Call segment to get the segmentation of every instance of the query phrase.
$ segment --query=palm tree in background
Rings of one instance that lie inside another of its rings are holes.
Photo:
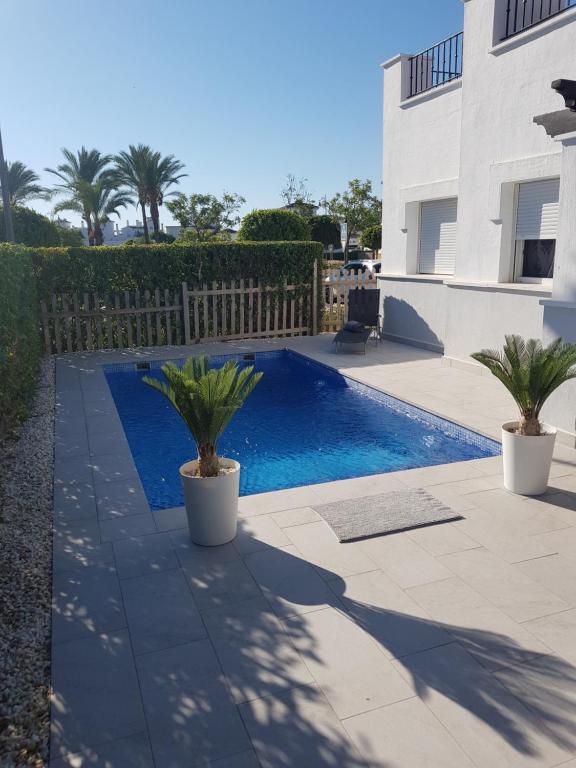
[[[154,152],[152,155],[152,161],[149,170],[148,186],[147,197],[155,235],[160,232],[159,213],[159,208],[163,203],[163,201],[169,187],[179,183],[180,179],[188,174],[183,173],[179,173],[184,167],[183,163],[179,162],[172,154],[162,158],[159,152]]]
[[[128,151],[123,151],[114,157],[115,166],[113,176],[116,183],[128,187],[134,195],[141,208],[143,221],[144,238],[146,243],[150,242],[146,211],[146,205],[148,201],[148,181],[150,169],[153,164],[153,153],[149,146],[139,145],[129,145]]]
[[[113,215],[120,216],[119,209],[125,207],[134,202],[132,195],[126,190],[117,190],[111,185],[109,177],[105,176],[92,183],[81,181],[77,182],[74,195],[58,203],[53,210],[56,212],[67,210],[75,211],[83,215],[86,210],[90,211],[91,228],[89,232],[89,237],[96,246],[103,245],[103,235],[102,226],[108,222]]]
[[[35,172],[20,161],[5,162],[7,177],[7,184],[9,192],[9,199],[11,206],[15,206],[22,205],[32,199],[48,199],[49,195],[48,190],[38,184],[39,177]]]
[[[116,183],[126,186],[133,192],[141,208],[143,221],[144,237],[146,242],[150,242],[146,210],[146,206],[150,206],[150,212],[154,233],[158,234],[160,230],[159,217],[159,207],[163,204],[163,200],[169,187],[179,183],[179,179],[187,174],[179,173],[183,168],[183,164],[171,154],[163,158],[160,152],[154,152],[147,144],[129,145],[128,151],[124,151],[115,156],[115,169],[113,173]]]
[[[54,169],[45,167],[46,171],[56,176],[60,181],[53,190],[53,194],[67,194],[68,198],[56,206],[55,210],[75,210],[80,213],[87,226],[89,244],[94,246],[95,238],[95,229],[92,218],[92,212],[88,204],[90,197],[86,193],[86,184],[91,185],[100,182],[112,185],[113,181],[110,173],[110,163],[113,158],[109,155],[104,155],[95,149],[87,150],[84,146],[75,153],[68,149],[62,148],[65,161]]]

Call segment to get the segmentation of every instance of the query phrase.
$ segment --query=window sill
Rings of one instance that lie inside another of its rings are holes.
[[[494,44],[488,51],[489,54],[497,56],[545,34],[555,29],[562,27],[576,19],[576,5],[550,18],[524,30],[504,40]]]
[[[545,297],[552,295],[552,286],[546,286],[536,283],[500,283],[480,282],[456,280],[453,279],[445,282],[448,287],[465,288],[503,293],[512,293],[534,295],[539,295]]]
[[[393,280],[405,282],[443,283],[447,280],[452,280],[451,276],[447,275],[410,274],[380,273],[377,277],[378,280]]]

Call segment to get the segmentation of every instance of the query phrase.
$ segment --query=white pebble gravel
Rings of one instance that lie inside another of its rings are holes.
[[[0,444],[0,767],[7,768],[18,766],[45,766],[48,758],[50,664],[50,625],[54,426],[54,361],[46,358],[42,363],[36,395],[28,418],[22,427],[18,438]]]

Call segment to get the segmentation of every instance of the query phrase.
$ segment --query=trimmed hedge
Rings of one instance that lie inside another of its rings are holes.
[[[40,339],[38,317],[38,302],[31,258],[27,249],[20,245],[0,244],[0,434],[3,435],[17,426],[26,413],[26,407],[34,386],[40,354]]]
[[[285,279],[288,283],[301,284],[309,281],[315,259],[321,265],[323,253],[322,244],[315,242],[223,242],[197,244],[143,245],[31,249],[41,299],[53,292],[97,292],[101,294],[136,289],[179,288],[183,281],[193,284],[244,278],[257,278],[272,283],[280,282]]]
[[[61,240],[58,227],[46,217],[29,208],[14,205],[12,209],[12,216],[15,238],[16,242],[29,246],[42,246],[46,247],[57,246],[61,244]],[[0,205],[0,241],[6,241],[3,210]]]
[[[311,239],[310,227],[306,219],[294,212],[280,209],[263,209],[252,211],[243,218],[238,234],[238,239],[242,241],[307,241]]]

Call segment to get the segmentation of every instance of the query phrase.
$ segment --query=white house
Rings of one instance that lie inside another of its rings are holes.
[[[126,241],[134,238],[143,237],[144,233],[142,221],[138,220],[132,225],[127,219],[125,226],[121,227],[117,222],[110,220],[102,226],[104,245],[120,245]],[[179,225],[161,225],[161,231],[177,238],[181,229]],[[88,243],[88,235],[86,225],[82,222],[81,232],[85,242]],[[153,230],[153,225],[151,217],[147,217],[147,222],[150,234]]]
[[[559,336],[576,342],[576,112],[569,111],[550,83],[562,78],[576,81],[576,0],[464,0],[464,30],[418,54],[401,54],[384,63],[383,273],[379,281],[383,301],[384,327],[386,337],[443,352],[447,364],[474,366],[468,355],[484,347],[501,347],[505,332],[549,339]],[[546,417],[571,436],[576,432],[576,387],[568,387],[552,399]],[[547,130],[533,119],[546,113],[559,113],[544,120]]]

